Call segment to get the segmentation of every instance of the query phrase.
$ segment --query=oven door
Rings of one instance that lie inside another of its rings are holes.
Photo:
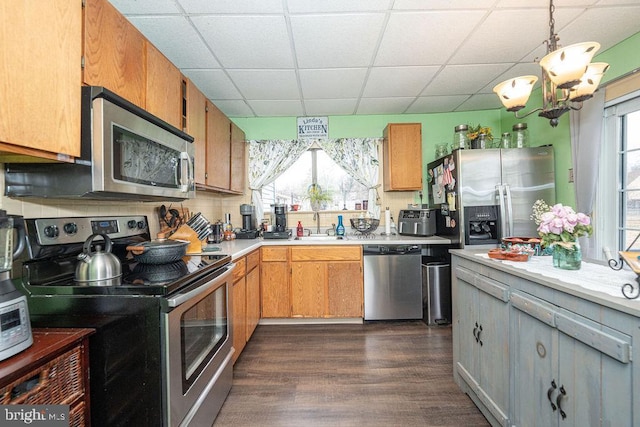
[[[231,332],[231,296],[232,284],[231,273],[236,264],[229,264],[209,276],[187,287],[180,293],[167,299],[167,308],[164,314],[164,349],[166,373],[165,391],[167,414],[167,426],[190,425],[201,425],[205,422],[210,424],[215,418],[231,388],[232,378],[232,358],[233,352]]]

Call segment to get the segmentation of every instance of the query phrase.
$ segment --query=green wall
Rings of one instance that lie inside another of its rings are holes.
[[[503,131],[510,131],[513,124],[523,122],[528,124],[532,146],[553,144],[556,161],[556,188],[557,201],[566,204],[575,205],[574,185],[568,183],[568,173],[572,166],[569,127],[569,113],[562,116],[556,129],[550,126],[548,120],[538,117],[536,113],[523,119],[516,119],[513,114],[503,109],[448,113],[347,116],[329,116],[329,137],[334,138],[359,137],[381,137],[386,123],[411,122],[418,122],[422,124],[423,149],[422,154],[424,165],[434,159],[435,145],[441,143],[451,144],[454,126],[465,123],[491,126],[494,137],[499,137]],[[231,118],[234,122],[244,130],[247,139],[293,139],[297,138],[296,127],[296,117],[269,117],[267,118]],[[625,74],[640,66],[640,32],[595,57],[595,62],[607,62],[611,66],[604,78],[603,83]],[[541,106],[541,93],[539,89],[531,95],[526,112]]]

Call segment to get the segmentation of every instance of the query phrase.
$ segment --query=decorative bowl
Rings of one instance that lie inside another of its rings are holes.
[[[351,226],[353,229],[363,234],[370,233],[376,230],[379,224],[380,220],[373,218],[350,218]]]
[[[505,237],[501,239],[501,249],[506,251],[513,252],[526,252],[532,255],[541,255],[541,246],[540,248],[541,239],[536,237]]]

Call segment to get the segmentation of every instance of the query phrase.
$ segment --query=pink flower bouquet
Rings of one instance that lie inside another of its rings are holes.
[[[531,217],[539,227],[537,229],[542,240],[541,245],[548,248],[556,243],[569,249],[572,248],[580,237],[592,234],[591,218],[583,213],[576,213],[573,208],[559,204],[550,207],[542,200],[537,200],[533,206],[533,213]]]

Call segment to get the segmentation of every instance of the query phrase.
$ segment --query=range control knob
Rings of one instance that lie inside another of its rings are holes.
[[[130,229],[135,229],[137,225],[136,221],[134,220],[129,220],[127,223],[127,227]]]
[[[63,229],[66,234],[68,234],[73,235],[77,233],[78,229],[78,228],[77,224],[72,222],[73,223],[68,223],[64,224]]]
[[[145,222],[143,221],[138,221],[137,224],[138,229],[144,229],[146,226]]]
[[[57,238],[59,235],[59,228],[55,225],[49,225],[44,228],[44,235],[49,238]]]

